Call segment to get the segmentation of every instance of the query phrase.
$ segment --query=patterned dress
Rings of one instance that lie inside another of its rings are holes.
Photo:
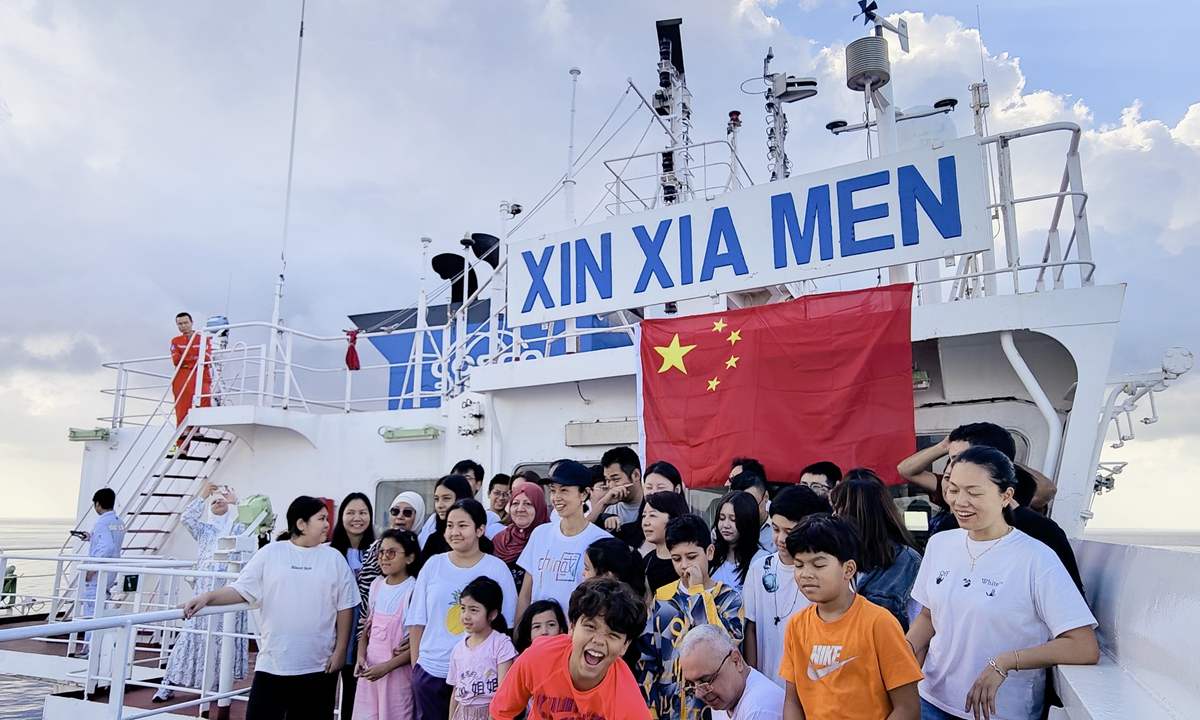
[[[170,655],[163,684],[177,687],[199,689],[203,681],[207,626],[210,616],[214,624],[213,633],[223,631],[225,614],[192,618],[184,622],[183,631],[178,636]],[[224,563],[214,563],[213,557],[222,527],[204,522],[205,500],[198,497],[187,506],[180,520],[199,544],[196,570],[224,572],[227,567]],[[248,645],[246,638],[236,638],[234,642],[235,651],[233,673],[235,680],[247,677]],[[217,690],[221,650],[220,636],[214,636],[214,645],[210,675],[210,690]],[[199,595],[214,589],[213,578],[199,577],[194,580],[195,595]],[[247,614],[243,611],[236,613],[233,632],[247,633]],[[238,534],[246,528],[243,524],[234,523],[227,534]],[[218,586],[224,586],[227,582],[221,579]],[[234,507],[227,512],[235,512]]]
[[[641,659],[635,674],[645,694],[653,717],[663,720],[711,720],[713,711],[702,701],[685,694],[678,648],[685,634],[694,626],[706,624],[720,624],[740,647],[744,632],[742,600],[740,593],[732,587],[719,583],[709,590],[697,586],[684,591],[678,582],[661,588],[657,592],[645,633],[640,639]]]

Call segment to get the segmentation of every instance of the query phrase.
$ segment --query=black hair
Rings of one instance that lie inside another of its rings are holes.
[[[610,572],[614,577],[627,585],[638,594],[643,594],[647,591],[643,562],[625,542],[615,537],[609,537],[597,540],[587,547],[586,555],[598,577]]]
[[[999,492],[1003,493],[1008,488],[1016,488],[1017,481],[1013,464],[1003,452],[989,446],[975,445],[968,448],[958,455],[954,464],[967,463],[975,465],[984,469],[993,483],[998,487]]]
[[[859,548],[858,534],[853,522],[843,517],[823,513],[807,516],[786,537],[786,546],[789,554],[795,556],[802,553],[823,553],[834,556],[841,564],[853,560],[857,563]]]
[[[715,548],[711,571],[720,566],[728,557],[730,550],[730,543],[716,530],[722,508],[727,504],[732,506],[738,538],[732,549],[735,559],[735,573],[743,585],[753,559],[759,549],[759,533],[760,525],[758,505],[752,496],[743,491],[731,491],[721,498],[718,504],[712,527],[715,540]]]
[[[626,641],[636,640],[642,633],[645,628],[647,619],[647,609],[645,600],[624,583],[608,578],[593,578],[584,582],[573,591],[569,600],[568,615],[569,621],[573,624],[584,618],[603,618],[607,626],[613,631],[624,635]]]
[[[471,581],[464,587],[459,596],[460,602],[467,597],[483,605],[486,613],[496,612],[496,616],[490,623],[493,630],[503,633],[508,633],[508,627],[502,611],[503,601],[503,591],[497,582],[489,577],[481,576]]]
[[[537,472],[530,469],[528,469],[517,474],[517,476],[525,479],[526,481],[539,484],[541,483],[541,477]]]
[[[409,530],[402,530],[389,527],[380,534],[379,542],[385,539],[390,539],[401,545],[405,555],[412,555],[414,559],[408,566],[407,571],[409,576],[416,577],[423,565],[423,560],[419,540],[416,534]]]
[[[529,606],[516,625],[513,636],[513,643],[518,652],[523,652],[532,645],[532,624],[534,616],[552,610],[563,634],[567,631],[567,620],[561,607],[556,600],[538,600]]]
[[[338,507],[336,524],[334,528],[330,545],[345,557],[350,547],[350,539],[343,521],[343,513],[347,504],[355,500],[360,500],[365,503],[368,511],[368,517],[373,518],[373,509],[371,501],[365,494],[358,492],[352,492],[346,496]],[[373,522],[369,522],[360,540],[359,549],[367,549],[375,540],[375,531]]]
[[[761,462],[756,459],[747,457],[737,457],[731,462],[730,469],[741,467],[740,473],[750,472],[756,474],[763,479],[765,484],[767,477],[765,469]]]
[[[497,485],[501,485],[510,486],[512,482],[512,477],[506,474],[499,473],[492,477],[488,484],[488,491],[490,492]]]
[[[176,315],[176,320],[183,317],[187,317],[190,321],[194,321],[190,313],[186,312],[181,312]]]
[[[110,510],[114,509],[116,496],[115,492],[110,488],[105,487],[98,490],[92,495],[92,502],[99,505],[103,510]]]
[[[631,448],[624,446],[618,446],[610,449],[603,454],[600,463],[603,468],[616,464],[620,466],[622,472],[627,476],[632,478],[633,472],[641,470],[641,462],[637,452]]]
[[[832,513],[832,508],[827,500],[819,496],[809,488],[802,486],[792,486],[781,492],[772,503],[769,511],[770,515],[779,515],[793,522],[797,522],[809,515],[820,513]]]
[[[427,561],[433,555],[447,552],[451,549],[445,539],[446,519],[437,516],[434,509],[435,525],[434,532],[427,538],[423,550],[423,561]],[[452,508],[465,499],[471,499],[473,494],[469,481],[463,475],[453,474],[441,477],[435,484],[435,492],[438,487],[445,487],[453,492],[456,497],[456,502]]]
[[[713,546],[712,532],[707,523],[698,515],[689,513],[673,519],[668,522],[665,533],[665,544],[669,550],[681,544],[693,544],[703,550]]]
[[[995,424],[987,422],[981,422],[962,425],[954,429],[948,437],[949,442],[961,441],[966,442],[972,446],[986,446],[999,451],[1011,461],[1015,460],[1016,448],[1015,441],[1010,433],[1003,428]]]
[[[1037,487],[1037,481],[1029,471],[1022,467],[1014,463],[1014,472],[1016,480],[1016,487],[1014,495],[1014,500],[1022,507],[1028,507],[1031,503],[1036,493]]]
[[[872,479],[848,479],[835,487],[830,495],[830,500],[837,515],[853,520],[858,530],[861,543],[856,559],[860,571],[867,572],[877,568],[887,569],[896,561],[896,544],[905,545],[916,548],[916,542],[905,526],[899,512],[886,487],[882,483]]]
[[[684,484],[680,471],[672,464],[665,461],[657,461],[647,466],[643,474],[643,478],[651,474],[657,474],[662,476],[669,480],[678,493],[684,488]]]
[[[767,492],[767,487],[765,477],[753,471],[744,470],[735,476],[730,480],[730,489],[738,491],[747,491],[752,488],[758,489],[766,498]]]
[[[806,474],[820,475],[825,477],[830,488],[834,486],[843,479],[842,472],[838,465],[830,461],[820,461],[811,464],[803,468],[800,472],[801,477]]]
[[[641,514],[644,514],[644,509],[648,506],[673,518],[677,518],[690,512],[690,508],[682,495],[672,491],[662,491],[645,496]]]
[[[288,508],[286,515],[288,528],[287,537],[295,538],[302,534],[298,527],[298,522],[302,520],[308,522],[323,509],[328,509],[326,504],[321,500],[310,496],[302,495],[294,499]]]
[[[483,466],[474,460],[468,459],[460,461],[453,466],[451,470],[451,474],[457,474],[465,477],[467,470],[472,471],[477,482],[482,483],[485,476]]]
[[[881,477],[874,471],[865,467],[856,467],[848,471],[843,478],[843,482],[858,481],[866,481],[875,482],[881,485],[885,484]]]

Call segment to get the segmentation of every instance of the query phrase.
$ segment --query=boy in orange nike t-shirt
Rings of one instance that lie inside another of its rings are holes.
[[[919,720],[921,708],[916,684],[924,676],[897,620],[890,612],[855,594],[851,583],[857,573],[856,560],[858,540],[855,528],[844,518],[823,514],[806,517],[787,537],[786,546],[795,559],[794,572],[799,589],[814,604],[790,618],[786,629],[780,674],[786,681],[784,720],[830,720],[837,718],[864,720]]]
[[[569,597],[568,634],[539,638],[515,660],[489,705],[490,717],[496,720],[511,720],[529,708],[528,720],[650,720],[650,714],[638,685],[628,667],[621,659],[631,641],[639,636],[646,623],[646,604],[627,586],[613,579],[595,578],[582,583]]]

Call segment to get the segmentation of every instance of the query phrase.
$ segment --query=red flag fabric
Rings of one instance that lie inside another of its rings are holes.
[[[345,359],[348,370],[353,371],[359,370],[361,366],[359,357],[356,348],[356,341],[359,330],[347,330],[346,333],[348,340],[348,346]]]
[[[894,467],[915,449],[911,338],[911,283],[862,290],[801,297],[789,302],[674,319],[646,320],[640,324],[639,372],[646,462],[669,461],[679,469],[688,487],[720,486],[728,476],[731,460],[741,455],[762,461],[771,481],[797,482],[802,467],[826,459],[846,470],[859,465],[873,469],[890,485],[903,482]]]

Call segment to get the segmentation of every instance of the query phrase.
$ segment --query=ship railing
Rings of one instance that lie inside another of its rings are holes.
[[[988,169],[987,180],[990,199],[987,209],[993,224],[994,249],[947,259],[945,263],[956,266],[953,274],[942,276],[938,260],[916,263],[917,303],[922,305],[1009,293],[1041,292],[1094,285],[1096,265],[1092,255],[1087,216],[1088,195],[1083,184],[1079,152],[1081,129],[1074,123],[1060,122],[991,135],[980,139],[980,149]],[[1034,138],[1045,138],[1067,134],[1068,138],[1061,178],[1056,186],[1050,186],[1032,194],[1018,195],[1014,189],[1015,171],[1022,166],[1014,164],[1013,149],[1023,143],[1043,158],[1053,157],[1043,145],[1033,146]],[[1036,245],[1038,262],[1022,261],[1021,228],[1032,227],[1031,233],[1045,232],[1045,240]],[[998,267],[995,258],[1002,244],[1004,263]],[[1068,270],[1078,271],[1077,283],[1070,283]]]
[[[733,145],[727,139],[684,145],[674,149],[676,169],[674,173],[679,181],[676,197],[670,202],[683,202],[695,199],[711,199],[727,192],[754,184]],[[668,202],[664,194],[661,166],[662,157],[672,150],[657,150],[604,161],[604,165],[614,179],[605,184],[605,193],[601,200],[610,215],[649,210]]]
[[[0,577],[5,577],[9,567],[17,569],[12,577],[15,586],[11,590],[0,588],[0,612],[22,615],[40,615],[44,609],[49,623],[60,622],[63,617],[74,616],[82,599],[78,597],[77,588],[82,586],[83,565],[116,567],[130,563],[132,558],[94,558],[83,554],[65,553],[37,553],[26,551],[0,551]],[[135,559],[145,568],[166,569],[188,568],[195,564],[191,561],[170,559],[155,555],[139,556]],[[117,601],[121,604],[140,607],[153,606],[158,588],[142,585],[135,591],[130,591],[128,601]]]
[[[161,688],[163,684],[135,678],[134,668],[148,659],[138,659],[138,636],[148,631],[163,633],[171,624],[183,620],[183,611],[176,608],[6,629],[0,629],[0,643],[32,639],[53,641],[63,634],[77,635],[90,632],[92,636],[87,668],[78,679],[90,695],[101,682],[107,682],[109,687],[107,703],[109,720],[135,720],[194,707],[202,711],[214,701],[221,707],[228,707],[233,699],[244,700],[250,688],[233,689],[233,667],[236,639],[256,636],[228,631],[235,626],[236,613],[256,609],[252,604],[205,607],[196,613],[197,617],[207,618],[205,666],[201,688],[171,688],[200,695],[196,700],[171,704],[141,712],[129,713],[124,705],[127,689],[131,687]],[[220,663],[217,672],[217,692],[211,692],[213,658],[217,642],[221,643]],[[224,616],[223,631],[217,631],[212,619],[216,616]],[[226,576],[231,574],[188,572],[194,576]],[[151,656],[148,661],[161,664],[166,655]],[[106,652],[111,642],[111,653]]]

